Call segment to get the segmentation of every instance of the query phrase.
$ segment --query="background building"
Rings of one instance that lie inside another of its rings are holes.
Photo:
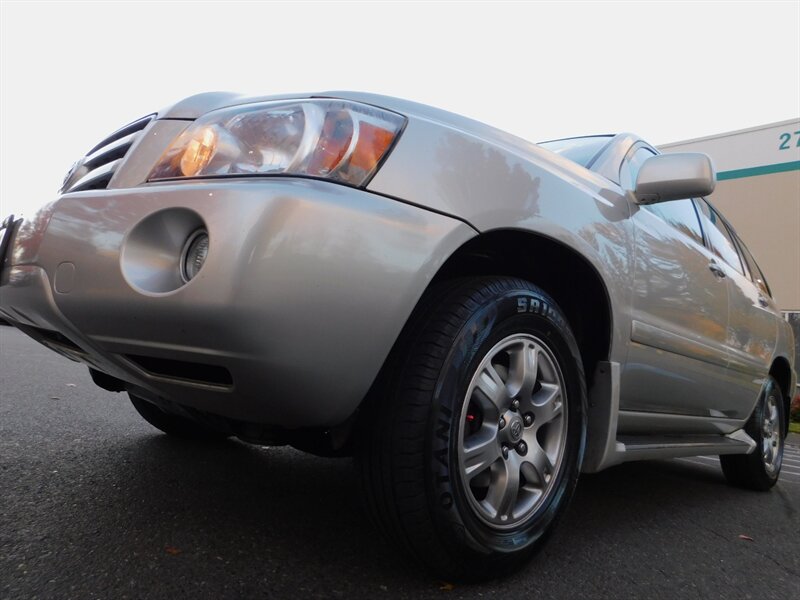
[[[696,139],[666,144],[659,148],[664,152],[695,151],[710,155],[716,167],[718,184],[710,199],[731,223],[753,254],[766,277],[777,303],[794,327],[796,347],[796,368],[800,369],[800,118]]]

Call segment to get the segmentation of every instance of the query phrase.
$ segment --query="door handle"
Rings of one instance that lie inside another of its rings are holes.
[[[758,300],[759,304],[763,307],[768,307],[769,303],[768,299],[763,295],[759,293]]]
[[[725,278],[726,274],[723,268],[715,262],[712,261],[708,266],[711,271],[715,275],[720,278]]]

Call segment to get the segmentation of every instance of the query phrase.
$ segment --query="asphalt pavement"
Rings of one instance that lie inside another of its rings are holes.
[[[548,545],[526,569],[511,578],[475,586],[450,586],[437,581],[385,544],[365,517],[355,474],[349,459],[321,459],[284,448],[260,448],[233,441],[208,445],[171,440],[142,421],[124,395],[105,392],[93,385],[85,367],[64,359],[8,327],[0,327],[0,599],[60,598],[102,599],[147,598],[417,598],[794,598],[800,589],[800,457],[796,446],[788,446],[786,473],[770,493],[757,493],[728,487],[714,458],[630,463],[581,479],[572,507]]]

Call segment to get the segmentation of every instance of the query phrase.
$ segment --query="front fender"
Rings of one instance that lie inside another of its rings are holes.
[[[610,360],[623,362],[630,335],[629,307],[631,298],[634,250],[630,201],[623,190],[611,181],[533,144],[526,144],[509,136],[485,139],[429,118],[411,117],[400,142],[369,186],[369,190],[416,203],[466,221],[482,233],[498,229],[514,229],[536,233],[556,241],[582,256],[599,274],[608,292],[615,326]]]

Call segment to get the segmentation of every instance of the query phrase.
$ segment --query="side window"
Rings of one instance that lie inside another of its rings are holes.
[[[762,272],[755,261],[748,249],[741,240],[737,238],[744,259],[751,274],[751,278],[762,293],[771,297],[771,291]]]
[[[668,201],[644,206],[643,208],[657,216],[695,241],[702,246],[703,244],[703,235],[695,208],[691,198],[682,200]]]
[[[706,232],[708,244],[712,251],[729,265],[744,275],[744,269],[736,246],[726,225],[716,211],[705,201],[701,199],[697,203],[701,217],[704,231]]]
[[[632,155],[624,160],[620,172],[620,181],[623,188],[629,190],[633,190],[638,172],[645,160],[656,155],[650,149],[641,147],[633,151]]]

